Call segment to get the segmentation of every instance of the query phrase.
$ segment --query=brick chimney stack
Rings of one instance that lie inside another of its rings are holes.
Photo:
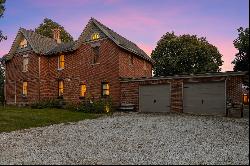
[[[55,28],[54,30],[53,28],[53,38],[58,42],[56,43],[61,43],[60,32],[61,30],[59,28]]]

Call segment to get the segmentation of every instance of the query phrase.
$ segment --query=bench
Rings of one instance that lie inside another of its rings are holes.
[[[135,111],[135,105],[134,104],[126,103],[121,103],[120,107],[119,108],[120,111]]]

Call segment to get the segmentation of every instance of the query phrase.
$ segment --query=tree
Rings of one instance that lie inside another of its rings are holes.
[[[57,23],[51,20],[52,19],[45,18],[41,24],[35,29],[35,33],[36,31],[37,33],[47,37],[53,38],[53,31],[51,31],[55,28],[59,28],[61,30],[60,35],[61,33],[61,39],[64,43],[65,42],[73,41],[73,37],[67,32],[65,31],[64,27],[63,27]]]
[[[173,31],[172,33],[167,32],[166,34],[162,36],[158,42],[156,48],[152,52],[151,57],[157,62],[154,66],[154,72],[155,76],[164,76],[176,74],[184,74],[208,72],[217,72],[221,70],[218,66],[221,66],[223,62],[221,59],[222,55],[221,55],[216,47],[211,44],[203,37],[199,38],[195,35],[186,35],[176,36]]]
[[[241,26],[238,30],[238,38],[233,41],[235,47],[238,51],[238,53],[234,56],[236,56],[233,62],[231,62],[235,65],[234,67],[234,71],[249,71],[249,28],[243,29]]]
[[[5,8],[4,3],[5,5],[6,0],[0,0],[0,18],[3,17],[3,14],[5,10]],[[4,36],[1,30],[0,31],[0,42],[3,40],[7,40],[7,36]]]

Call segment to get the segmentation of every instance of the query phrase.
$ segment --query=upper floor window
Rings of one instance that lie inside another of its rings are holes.
[[[27,47],[27,41],[24,37],[19,44],[19,48],[23,48]]]
[[[63,96],[64,88],[64,83],[61,79],[58,83],[58,95],[59,97]]]
[[[84,84],[79,85],[81,86],[80,97],[85,97],[86,95],[86,85]]]
[[[103,82],[102,85],[102,96],[109,96],[110,92],[110,90],[109,83],[105,82]]]
[[[99,48],[97,45],[96,47],[92,47],[93,55],[94,53],[93,59],[93,63],[95,63],[93,64],[98,63],[99,55]]]
[[[28,57],[24,57],[23,60],[23,72],[27,72],[28,70],[28,61],[29,61]]]
[[[143,63],[144,63],[143,69],[146,70],[147,68],[146,61],[144,59]]]
[[[58,61],[58,68],[60,69],[64,69],[65,62],[64,57],[64,55],[60,55],[58,59],[59,63]]]
[[[96,40],[100,38],[100,37],[99,33],[93,33],[91,37],[92,40]]]
[[[27,96],[27,82],[25,82],[27,81],[23,82],[23,93],[21,93],[25,96]]]
[[[130,55],[129,58],[129,64],[133,64],[133,55]]]

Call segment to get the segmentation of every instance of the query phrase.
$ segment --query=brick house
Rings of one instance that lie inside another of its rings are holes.
[[[120,78],[125,77],[151,77],[153,60],[135,44],[110,29],[92,17],[78,39],[73,42],[63,43],[60,39],[60,31],[57,29],[54,30],[54,38],[49,38],[38,34],[33,31],[20,28],[10,50],[5,59],[6,74],[5,93],[7,104],[27,104],[32,102],[54,98],[62,98],[69,102],[79,102],[86,97],[97,99],[101,97],[111,96],[115,106],[120,105]]]
[[[65,99],[65,101],[76,103],[81,101],[87,97],[93,100],[109,96],[111,96],[114,106],[127,105],[134,107],[136,111],[147,112],[179,112],[209,114],[224,115],[228,113],[227,106],[228,102],[239,103],[243,102],[242,89],[243,78],[249,73],[243,72],[225,72],[184,75],[179,75],[163,77],[152,77],[152,68],[154,61],[135,44],[121,36],[93,18],[91,18],[78,39],[74,42],[62,43],[60,39],[60,33],[58,29],[54,29],[54,38],[48,38],[40,35],[32,31],[20,28],[9,52],[6,57],[5,65],[6,69],[5,95],[7,104],[26,104],[42,100],[51,99]]]

